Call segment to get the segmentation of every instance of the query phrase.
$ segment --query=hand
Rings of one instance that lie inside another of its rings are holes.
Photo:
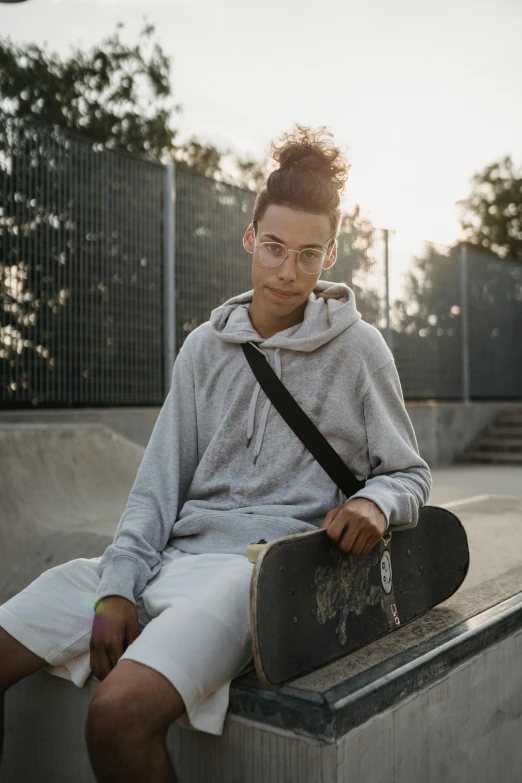
[[[93,621],[93,628],[90,641],[90,666],[93,673],[98,679],[103,680],[111,671],[116,664],[126,648],[140,635],[141,631],[138,622],[137,611],[135,605],[124,597],[111,595],[104,598],[98,603]]]
[[[371,500],[364,498],[356,498],[328,512],[320,528],[326,528],[329,537],[338,544],[341,550],[356,555],[364,555],[369,553],[382,537],[386,529],[386,518],[378,506]]]

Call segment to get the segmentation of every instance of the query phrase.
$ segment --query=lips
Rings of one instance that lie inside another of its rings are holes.
[[[283,299],[290,299],[295,296],[298,295],[294,292],[288,292],[282,291],[278,289],[275,289],[268,287],[268,289],[272,294],[278,298]]]

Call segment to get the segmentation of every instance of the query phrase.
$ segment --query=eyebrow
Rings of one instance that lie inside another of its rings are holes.
[[[325,246],[318,243],[308,243],[297,247],[299,250],[307,248],[316,248],[320,249],[324,251]],[[260,235],[263,237],[267,237],[284,245],[284,241],[275,235],[264,232]]]

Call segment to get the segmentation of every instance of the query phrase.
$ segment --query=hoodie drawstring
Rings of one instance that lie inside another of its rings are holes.
[[[267,399],[262,412],[257,435],[255,446],[253,461],[255,463],[260,452],[265,432],[268,415],[272,404],[269,398]],[[247,427],[247,447],[248,447],[254,431],[255,411],[258,398],[261,387],[257,382],[250,402]],[[275,351],[275,371],[278,378],[281,379],[282,372],[280,352],[282,351],[278,347]],[[269,361],[265,353],[255,346],[265,357],[266,361]]]

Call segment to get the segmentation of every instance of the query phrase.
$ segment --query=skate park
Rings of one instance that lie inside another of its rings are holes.
[[[519,665],[522,639],[522,465],[461,463],[432,468],[434,485],[430,502],[454,510],[467,531],[471,564],[463,585],[452,598],[406,625],[354,653],[277,688],[261,687],[253,671],[234,681],[225,731],[221,739],[171,726],[167,743],[181,781],[311,781],[386,780],[390,768],[398,780],[460,781],[468,776],[478,781],[490,781],[501,762],[507,780],[515,780],[520,759],[517,738],[520,726],[522,675]],[[143,452],[144,446],[100,423],[96,410],[26,416],[13,412],[0,415],[0,455],[7,470],[2,471],[3,524],[0,532],[1,602],[22,588],[45,569],[79,556],[96,557],[110,542]],[[88,706],[99,681],[92,676],[81,690],[67,680],[42,671],[15,685],[6,695],[6,730],[1,782],[93,781],[82,736]],[[142,441],[155,416],[150,409],[122,424],[119,410],[118,428]],[[508,405],[496,413],[516,424],[522,421],[522,406]]]
[[[429,242],[402,267],[394,254],[393,231],[359,219],[358,209],[343,215],[335,266],[324,271],[327,282],[349,286],[363,320],[379,332],[393,358],[421,456],[430,466],[434,485],[428,501],[457,515],[466,532],[471,559],[465,580],[451,598],[372,642],[275,688],[263,685],[252,669],[233,681],[223,737],[171,725],[165,741],[180,783],[403,783],[519,782],[522,763],[522,524],[522,461],[521,264],[470,241],[460,239],[450,246]],[[170,389],[174,361],[185,340],[221,304],[252,285],[251,263],[241,242],[256,199],[253,188],[231,184],[175,162],[157,162],[115,150],[59,128],[36,127],[11,117],[0,132],[5,147],[0,163],[2,226],[0,273],[4,297],[0,313],[0,605],[17,595],[42,573],[75,558],[98,558],[112,541],[162,404]],[[93,675],[78,689],[62,671],[40,671],[7,690],[0,783],[95,783],[85,739],[86,716],[101,681]],[[260,396],[269,425],[279,434],[278,421]],[[247,434],[251,419],[241,410]],[[129,745],[129,771],[136,756]]]

